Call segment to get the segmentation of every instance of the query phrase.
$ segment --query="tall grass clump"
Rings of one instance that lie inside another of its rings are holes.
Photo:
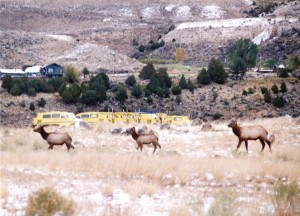
[[[209,210],[208,215],[211,216],[220,216],[218,215],[227,216],[231,216],[235,215],[235,211],[234,204],[236,197],[235,193],[233,191],[229,190],[222,190],[215,195],[215,199],[212,205]]]
[[[300,190],[297,182],[296,181],[292,181],[292,182],[288,184],[284,184],[282,181],[278,181],[274,186],[274,193],[273,198],[272,200],[275,211],[275,215],[278,216],[285,216],[300,215]]]
[[[50,216],[55,215],[62,215],[67,216],[74,215],[75,211],[75,205],[73,201],[65,198],[56,192],[54,189],[50,188],[43,188],[29,195],[28,201],[28,205],[26,209],[25,215],[27,216],[44,215]]]

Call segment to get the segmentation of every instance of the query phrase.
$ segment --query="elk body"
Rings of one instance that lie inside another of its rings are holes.
[[[261,151],[263,151],[265,146],[265,141],[268,145],[270,150],[270,152],[272,152],[271,148],[271,144],[273,143],[275,139],[274,135],[270,134],[261,126],[243,126],[243,127],[238,125],[236,120],[234,120],[227,126],[231,128],[232,128],[233,132],[238,138],[239,140],[236,151],[238,150],[242,142],[244,141],[247,152],[248,154],[248,140],[255,140],[259,139],[262,145],[262,147]]]
[[[43,139],[46,140],[49,145],[50,145],[48,149],[53,149],[53,146],[56,145],[61,145],[66,144],[66,145],[68,149],[73,148],[74,150],[74,146],[72,144],[72,139],[69,134],[65,132],[66,133],[60,133],[52,132],[48,133],[44,130],[44,126],[37,127],[39,128],[34,129],[34,132],[36,132],[40,133]]]
[[[156,151],[157,147],[158,146],[161,150],[161,146],[158,142],[158,136],[154,133],[144,134],[140,134],[136,133],[135,128],[134,126],[133,128],[127,129],[127,133],[131,134],[132,138],[137,142],[138,145],[137,148],[138,151],[139,147],[142,152],[143,147],[144,144],[150,144],[152,143],[154,147],[153,154]]]

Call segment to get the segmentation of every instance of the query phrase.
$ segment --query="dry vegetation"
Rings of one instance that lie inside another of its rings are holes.
[[[261,144],[250,140],[249,155],[246,154],[245,147],[241,147],[238,153],[234,153],[237,143],[237,139],[227,127],[226,122],[214,123],[212,131],[202,132],[200,126],[174,127],[169,131],[160,131],[157,126],[148,126],[159,133],[162,149],[151,155],[152,147],[145,147],[143,153],[137,152],[135,148],[135,143],[131,136],[109,134],[114,126],[95,126],[89,131],[71,128],[61,128],[47,127],[47,131],[60,130],[68,131],[73,135],[75,149],[68,152],[65,146],[47,150],[48,146],[41,138],[39,134],[33,132],[31,128],[1,128],[1,193],[2,211],[13,213],[25,211],[28,195],[42,188],[52,187],[74,201],[77,207],[76,214],[109,214],[135,215],[139,212],[146,214],[153,212],[160,213],[169,213],[180,212],[184,215],[195,213],[202,215],[213,214],[215,206],[226,205],[220,207],[223,212],[239,212],[245,215],[267,215],[275,213],[271,200],[274,184],[281,180],[288,184],[293,181],[300,183],[300,154],[299,119],[293,119],[289,117],[248,121],[241,121],[242,124],[261,124],[277,137],[271,154],[267,149],[260,154]],[[231,199],[238,207],[227,209],[226,203],[221,203],[220,197],[225,189],[235,191]],[[256,206],[249,209],[245,214],[242,207]],[[129,125],[122,125],[124,129]]]

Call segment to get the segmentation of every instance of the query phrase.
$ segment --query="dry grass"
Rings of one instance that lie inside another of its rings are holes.
[[[47,150],[48,146],[39,134],[32,132],[31,128],[16,129],[10,128],[2,128],[0,136],[1,140],[0,146],[1,152],[1,191],[3,187],[4,197],[10,195],[5,192],[6,187],[2,179],[10,180],[11,176],[3,176],[7,169],[24,170],[47,170],[55,172],[63,172],[74,173],[78,175],[87,174],[106,181],[99,189],[105,198],[109,199],[113,196],[116,186],[135,199],[139,199],[143,195],[154,196],[167,188],[171,188],[180,185],[179,187],[189,187],[195,179],[202,181],[211,181],[218,182],[231,181],[232,186],[239,182],[243,183],[250,178],[252,183],[257,186],[258,191],[262,190],[261,183],[273,184],[279,179],[295,180],[300,181],[300,159],[299,120],[286,117],[274,119],[260,119],[252,121],[240,121],[242,125],[262,124],[269,132],[275,134],[276,140],[272,147],[273,154],[266,148],[264,152],[260,152],[261,146],[259,142],[250,141],[250,152],[248,156],[243,145],[236,154],[234,151],[237,144],[237,139],[229,129],[226,122],[212,123],[214,131],[202,132],[200,127],[174,127],[169,131],[160,131],[156,125],[149,128],[158,132],[162,149],[152,156],[152,147],[145,147],[142,153],[135,150],[135,141],[128,135],[113,135],[109,132],[116,126],[94,126],[90,131],[68,128],[59,129],[71,132],[74,139],[75,150],[67,151],[66,146],[56,147],[52,150]],[[187,213],[195,207],[193,203],[187,203],[172,210]],[[23,181],[32,182],[31,177],[26,177]],[[54,126],[45,130],[50,131],[55,130]],[[49,186],[55,185],[50,178]],[[107,207],[106,212],[114,211]],[[184,206],[188,206],[189,210],[184,210]],[[123,129],[131,126],[122,125]],[[22,175],[17,178],[22,181]],[[232,176],[231,180],[227,176]]]

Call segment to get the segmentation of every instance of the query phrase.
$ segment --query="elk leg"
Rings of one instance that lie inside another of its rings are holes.
[[[155,144],[161,149],[161,145],[158,143]]]
[[[51,143],[49,143],[49,148],[47,149],[53,149],[53,144]]]
[[[239,140],[236,151],[237,152],[242,142],[242,140]]]
[[[243,141],[245,142],[245,145],[247,153],[248,155],[248,141],[247,140]]]
[[[270,141],[266,141],[269,147],[271,153],[272,153],[271,146],[271,142]]]
[[[265,145],[265,143],[263,139],[259,139],[262,145],[261,153],[262,152],[263,152]]]
[[[154,148],[153,153],[154,154],[155,150],[156,152],[157,147],[155,143],[153,143]]]
[[[143,146],[143,144],[141,144],[140,147],[141,152],[142,152]]]

